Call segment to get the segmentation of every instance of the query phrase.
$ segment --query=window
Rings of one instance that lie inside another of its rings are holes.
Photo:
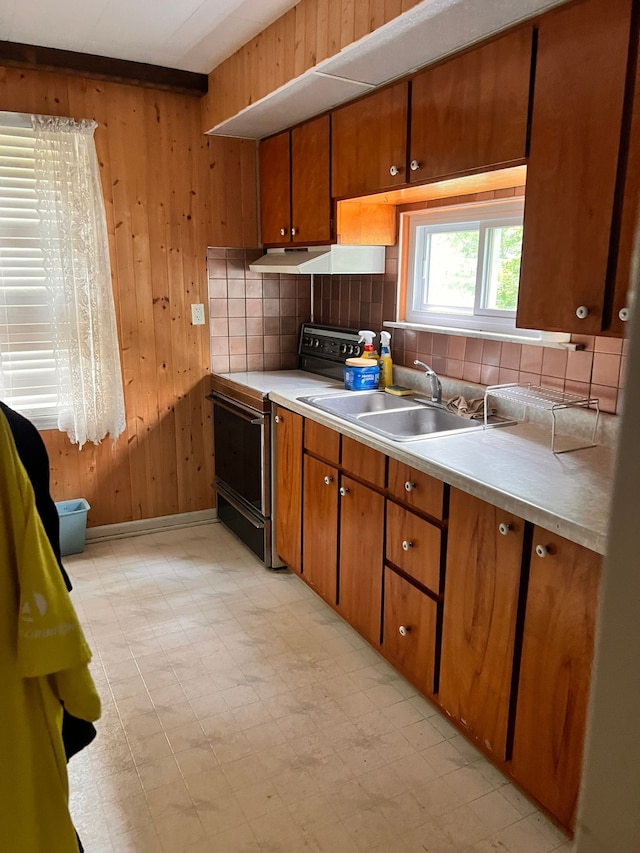
[[[37,207],[35,171],[34,132],[30,126],[9,128],[0,126],[0,359],[2,367],[3,388],[2,395],[6,403],[28,417],[41,429],[57,428],[57,377],[53,346],[54,332],[47,294],[43,239]]]
[[[516,333],[515,322],[522,241],[523,198],[430,209],[426,212],[402,214],[402,241],[406,241],[407,268],[405,319],[410,322],[489,331]]]
[[[40,429],[57,428],[66,432],[73,443],[98,442],[109,432],[115,439],[125,427],[123,394],[104,205],[93,136],[97,122],[57,117],[0,113],[0,398],[27,417]]]

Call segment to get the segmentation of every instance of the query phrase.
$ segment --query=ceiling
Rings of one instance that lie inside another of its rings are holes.
[[[295,5],[298,0],[27,0],[0,0],[0,40],[72,51],[202,73],[208,73],[245,43]]]

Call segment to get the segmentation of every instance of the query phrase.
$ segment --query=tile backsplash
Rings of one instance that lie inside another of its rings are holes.
[[[626,364],[626,346],[622,340],[608,337],[572,336],[572,341],[583,346],[581,350],[573,351],[419,331],[392,330],[392,354],[395,363],[412,368],[415,358],[428,362],[437,373],[485,385],[519,381],[598,398],[603,411],[614,413],[618,411]],[[262,254],[262,250],[213,248],[208,251],[211,345],[211,369],[215,372],[295,368],[299,325],[309,320],[311,312],[310,276],[251,273],[247,265]],[[396,315],[398,248],[388,247],[385,274],[376,275],[316,276],[314,282],[314,322],[353,328],[370,328],[379,333],[384,320],[393,320]]]

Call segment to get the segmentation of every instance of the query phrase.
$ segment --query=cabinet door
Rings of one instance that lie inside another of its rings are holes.
[[[379,647],[381,626],[384,523],[384,497],[363,485],[343,476],[341,480],[340,497],[340,530],[338,611],[369,643]]]
[[[526,151],[533,32],[531,27],[525,27],[420,73],[412,79],[411,102],[410,181],[417,182],[524,162]]]
[[[302,577],[314,590],[330,604],[335,607],[337,602],[337,555],[338,533],[338,473],[336,468],[305,454],[304,460],[303,511],[303,556]]]
[[[387,566],[385,570],[383,637],[382,651],[386,658],[423,692],[433,695],[435,688],[437,607],[437,603]]]
[[[408,104],[408,82],[402,82],[335,110],[332,114],[332,197],[345,198],[364,195],[408,183],[406,171]]]
[[[330,190],[330,117],[326,115],[297,127],[291,131],[291,188],[292,196],[291,239],[293,243],[305,244],[330,241],[333,235],[331,226],[332,218]]]
[[[628,292],[631,285],[632,260],[640,211],[640,53],[636,65],[633,102],[628,136],[624,141],[624,168],[622,182],[622,203],[620,211],[620,226],[617,253],[613,303],[610,321],[607,327],[610,332],[619,335],[624,333],[629,310]]]
[[[585,0],[544,16],[540,21],[525,204],[522,261],[516,326],[588,334],[597,334],[602,328],[607,271],[630,35],[631,0]]]
[[[301,569],[302,482],[302,438],[303,420],[300,415],[278,407],[275,418],[276,474],[275,494],[276,508],[275,532],[277,552],[281,560],[292,570],[300,573]]]
[[[513,748],[512,771],[515,779],[547,808],[567,829],[574,826],[581,768],[594,641],[594,629],[601,564],[601,556],[543,530],[535,529],[527,598]]]
[[[443,707],[468,730],[471,737],[501,760],[507,759],[507,731],[510,706],[517,610],[523,553],[524,521],[456,489],[451,492],[445,590],[439,699]]]
[[[259,147],[260,200],[261,238],[263,244],[280,244],[290,241],[291,190],[290,177],[290,132],[286,131],[275,136],[261,141]]]

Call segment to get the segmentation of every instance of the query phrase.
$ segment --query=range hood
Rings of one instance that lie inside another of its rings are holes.
[[[249,265],[251,271],[264,273],[313,274],[368,274],[383,273],[385,269],[385,246],[350,246],[338,245],[289,249],[269,249],[266,254]]]

